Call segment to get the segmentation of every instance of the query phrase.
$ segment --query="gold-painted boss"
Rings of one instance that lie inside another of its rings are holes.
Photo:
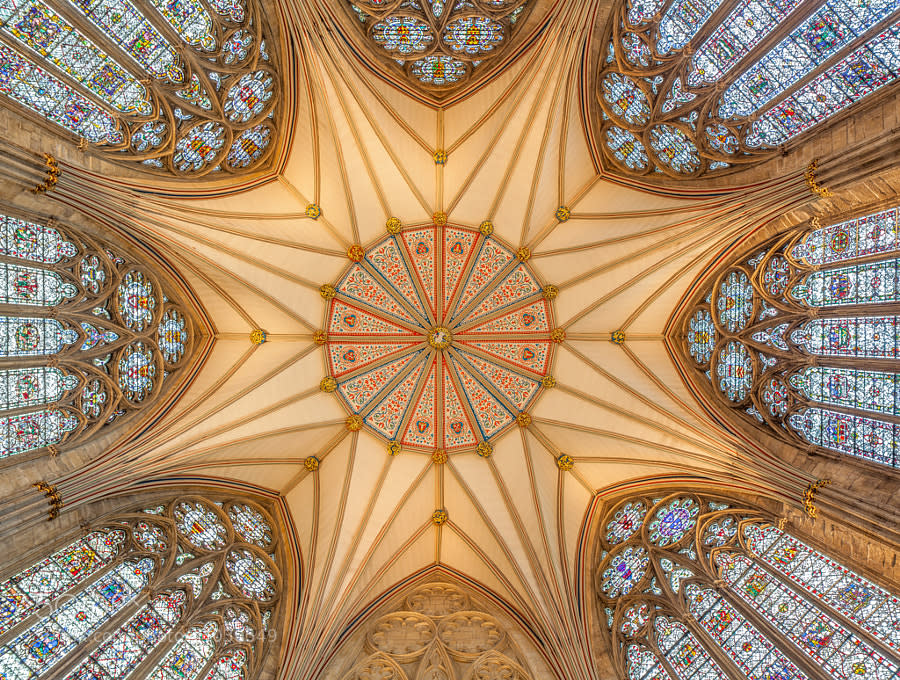
[[[448,456],[445,450],[441,449],[436,449],[432,455],[432,459],[434,463],[440,465],[445,464],[448,460]]]
[[[319,467],[320,461],[316,456],[310,456],[305,459],[304,464],[305,469],[309,471],[316,471]]]
[[[250,340],[252,344],[257,345],[261,345],[265,343],[267,339],[267,335],[265,331],[261,329],[256,329],[250,332]]]
[[[477,445],[476,451],[478,455],[484,458],[488,458],[492,455],[493,451],[493,447],[488,441],[483,441]]]
[[[332,285],[328,284],[323,284],[319,290],[320,294],[324,299],[329,300],[335,297],[336,293],[336,289]]]
[[[356,432],[362,429],[363,423],[362,417],[357,414],[353,414],[348,417],[346,421],[346,426],[348,430],[352,432]]]
[[[347,255],[350,260],[354,262],[358,262],[362,260],[365,256],[365,250],[360,244],[354,244],[349,247],[347,251]]]
[[[550,334],[550,338],[552,342],[559,344],[566,340],[566,332],[564,328],[557,328],[552,330]]]
[[[445,226],[447,223],[447,213],[442,211],[437,211],[433,213],[433,223],[437,226]]]
[[[527,261],[531,256],[531,250],[527,247],[523,246],[518,249],[516,255],[519,260],[523,262]]]
[[[447,512],[442,509],[438,509],[433,512],[432,516],[432,520],[434,524],[438,526],[442,525],[448,521],[449,517]]]
[[[313,335],[313,340],[315,344],[319,345],[323,345],[327,342],[328,338],[327,332],[323,330],[316,330]]]
[[[320,381],[320,391],[327,393],[333,393],[337,388],[338,384],[335,378],[330,376],[327,376]]]
[[[516,424],[520,427],[524,428],[529,426],[532,422],[532,417],[526,412],[520,412],[516,417]]]
[[[439,149],[434,152],[433,157],[435,164],[441,166],[446,164],[448,157],[447,152]]]
[[[487,237],[492,235],[494,231],[494,226],[491,220],[486,220],[481,223],[479,229],[481,234]]]
[[[568,471],[572,469],[574,465],[574,458],[567,454],[563,454],[558,457],[556,461],[558,466],[560,470],[564,471]]]
[[[542,294],[545,299],[551,300],[556,298],[559,294],[559,288],[556,286],[550,284],[546,284],[542,290]]]
[[[569,220],[571,215],[570,209],[565,206],[559,206],[555,212],[555,216],[559,222],[565,222]]]
[[[615,330],[610,335],[610,340],[615,344],[621,345],[625,343],[626,339],[626,335],[624,331],[620,330]]]
[[[387,448],[389,456],[396,456],[400,454],[402,450],[401,445],[395,441],[391,441]]]
[[[320,206],[314,203],[311,203],[306,207],[305,212],[306,216],[316,221],[322,214],[322,210]]]
[[[387,220],[386,225],[386,229],[389,234],[394,235],[399,234],[402,229],[402,224],[399,218],[392,217]]]
[[[556,386],[557,383],[555,377],[548,375],[543,377],[541,382],[543,387],[546,389],[550,389]]]

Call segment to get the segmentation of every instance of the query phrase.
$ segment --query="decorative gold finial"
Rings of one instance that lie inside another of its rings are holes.
[[[444,449],[436,449],[432,455],[432,461],[436,464],[441,465],[445,464],[448,460],[448,455]]]
[[[316,345],[323,345],[327,342],[328,338],[327,332],[324,330],[316,330],[313,334],[313,340]]]
[[[520,412],[516,417],[516,424],[520,427],[524,428],[529,426],[532,422],[532,417],[526,412]]]
[[[550,389],[555,387],[557,383],[556,379],[552,375],[548,375],[543,377],[541,381],[542,385],[545,389]]]
[[[56,457],[59,455],[60,451],[59,447],[55,445],[52,444],[47,447],[48,452],[51,457]]]
[[[810,219],[810,223],[811,225],[814,229],[817,229],[821,228],[821,220],[819,216],[814,216]]]
[[[36,488],[47,497],[50,508],[48,511],[48,522],[58,517],[59,511],[64,505],[60,495],[56,486],[43,481],[35,483],[31,485]]]
[[[395,441],[391,441],[387,448],[389,456],[396,456],[400,454],[402,450],[400,443]]]
[[[531,256],[531,252],[529,248],[524,245],[517,250],[516,257],[522,262],[529,260]]]
[[[353,414],[348,417],[346,421],[346,425],[347,429],[351,432],[357,432],[362,429],[363,424],[363,420],[361,416],[357,414]]]
[[[571,216],[571,212],[569,208],[565,206],[559,206],[555,212],[555,216],[559,222],[565,222],[569,220]]]
[[[786,517],[782,517],[778,519],[777,526],[780,531],[784,531],[787,522],[787,518]]]
[[[434,152],[433,157],[434,161],[436,165],[441,166],[445,165],[448,159],[448,155],[446,151],[439,149]]]
[[[478,445],[476,449],[478,455],[483,458],[488,458],[492,455],[493,451],[493,447],[490,443],[486,441],[481,441]]]
[[[249,338],[253,345],[260,345],[264,344],[267,340],[267,334],[264,330],[260,329],[255,329],[250,333]]]
[[[447,223],[447,213],[442,211],[437,211],[433,213],[433,223],[437,226],[445,226]]]
[[[803,500],[803,506],[806,513],[810,518],[816,518],[818,511],[813,502],[818,491],[820,489],[831,484],[831,479],[821,479],[809,485],[804,493]]]
[[[386,225],[386,229],[388,234],[392,235],[396,235],[400,233],[402,229],[402,224],[399,218],[392,217],[387,220]]]
[[[320,391],[327,393],[333,393],[337,388],[338,384],[335,378],[330,376],[327,376],[320,381]]]
[[[350,260],[354,262],[358,262],[362,260],[365,256],[365,250],[360,244],[354,244],[349,247],[347,251],[347,255]]]
[[[83,137],[81,137],[77,145],[77,149],[82,152],[86,151],[88,147],[88,143],[86,139]]]
[[[813,195],[823,198],[827,198],[832,196],[832,192],[828,189],[819,185],[818,182],[817,175],[818,159],[813,159],[808,165],[804,175],[808,187]]]
[[[559,294],[559,288],[554,285],[548,284],[543,287],[542,292],[543,297],[548,300],[555,299]]]
[[[560,344],[566,340],[566,332],[564,328],[560,327],[559,328],[553,329],[550,334],[550,338],[553,343]]]
[[[439,526],[444,524],[448,521],[449,517],[447,511],[443,509],[438,509],[433,512],[432,516],[432,520],[435,525]]]
[[[315,220],[319,219],[322,215],[322,209],[318,204],[312,203],[306,207],[305,211],[305,215],[311,219]]]
[[[323,284],[319,290],[320,294],[324,299],[329,300],[335,297],[336,293],[336,289],[332,285],[328,284]]]
[[[45,165],[45,179],[30,190],[30,193],[39,194],[54,190],[62,172],[57,161],[51,154],[44,153]]]
[[[494,231],[494,227],[493,222],[489,220],[485,220],[480,224],[479,229],[480,233],[486,237],[488,237],[492,235]]]
[[[304,465],[305,469],[311,472],[318,470],[320,465],[320,461],[317,457],[313,456],[309,456],[304,460]]]
[[[563,454],[556,458],[557,465],[559,469],[563,471],[567,471],[571,470],[574,466],[574,458],[567,454]]]
[[[624,344],[626,340],[626,335],[624,331],[620,330],[617,330],[610,333],[610,341],[615,344],[620,345]]]

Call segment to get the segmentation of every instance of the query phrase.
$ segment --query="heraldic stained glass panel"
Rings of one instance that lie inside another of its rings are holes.
[[[49,4],[42,0],[16,0],[0,5],[0,100],[45,120],[65,136],[106,157],[145,171],[182,176],[240,173],[255,168],[268,154],[278,123],[275,105],[278,98],[277,59],[270,46],[277,43],[256,0],[219,0],[208,5],[197,0],[183,0],[175,4],[161,0],[79,0]]]
[[[278,542],[266,511],[249,502],[218,501],[196,498],[171,500],[154,508],[136,508],[121,517],[112,516],[99,522],[98,528],[0,584],[0,675],[10,680],[27,680],[53,675],[67,680],[149,678],[156,680],[236,680],[253,678],[266,653],[266,629],[274,611],[280,588],[272,560]],[[175,512],[182,505],[200,509],[214,535],[232,537],[197,554],[197,545]],[[236,554],[249,563],[240,585],[230,579],[211,580],[212,574],[223,574],[228,556]],[[250,528],[268,527],[267,553],[242,537]],[[240,525],[232,525],[231,517],[243,518]]]
[[[124,418],[153,400],[182,363],[191,341],[190,324],[182,309],[168,296],[174,293],[156,279],[152,272],[114,246],[62,225],[49,226],[7,215],[0,215],[0,251],[5,261],[0,262],[0,300],[6,307],[6,315],[0,317],[0,458],[78,443],[100,428]]]
[[[895,468],[900,464],[900,384],[892,363],[900,356],[900,282],[898,278],[898,209],[892,208],[823,226],[818,223],[804,230],[775,237],[729,267],[685,318],[685,348],[692,364],[706,375],[719,397],[741,417],[800,447],[810,446]]]
[[[900,76],[900,7],[895,0],[874,0],[858,3],[830,0],[815,4],[796,0],[742,0],[728,4],[717,0],[676,0],[670,3],[642,0],[621,0],[622,19],[610,22],[610,33],[600,67],[596,99],[600,107],[600,139],[604,140],[603,151],[613,166],[628,174],[684,178],[731,171],[776,154],[779,148],[798,140],[802,134],[895,84]],[[647,162],[635,162],[632,156],[639,144],[648,151]],[[623,152],[623,138],[633,136],[628,153]]]
[[[898,619],[900,604],[895,596],[778,527],[760,511],[705,494],[679,493],[667,495],[627,497],[610,506],[601,520],[607,530],[602,536],[597,575],[601,605],[606,609],[609,633],[621,654],[616,656],[623,676],[630,679],[716,680],[743,677],[755,680],[881,679],[897,677]],[[639,525],[622,542],[619,527],[626,516],[636,519]],[[661,543],[659,526],[679,527]],[[647,513],[635,514],[635,508],[647,508]]]

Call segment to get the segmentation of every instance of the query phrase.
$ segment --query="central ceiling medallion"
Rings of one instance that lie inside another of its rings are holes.
[[[545,386],[551,369],[553,316],[552,304],[543,294],[543,285],[516,251],[484,231],[465,227],[428,225],[385,237],[365,249],[365,258],[351,264],[334,287],[335,295],[326,301],[325,345],[328,376],[337,382],[335,393],[350,413],[361,417],[366,428],[384,440],[427,452],[473,450],[515,425],[517,416],[531,406]]]

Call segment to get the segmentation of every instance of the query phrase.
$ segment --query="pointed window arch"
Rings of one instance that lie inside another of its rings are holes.
[[[801,0],[741,0],[735,4],[718,0],[626,0],[613,15],[611,31],[601,60],[597,97],[600,107],[600,144],[611,165],[628,174],[681,178],[724,173],[766,157],[799,139],[805,132],[896,83],[900,73],[900,8],[894,0],[851,3],[835,0],[808,3]]]
[[[684,493],[632,497],[611,507],[604,518],[597,586],[613,640],[615,660],[628,680],[697,680],[701,679],[802,680],[894,678],[899,671],[896,654],[900,645],[900,603],[892,594],[773,524],[767,513],[711,495]]]
[[[266,156],[277,127],[276,104],[279,92],[277,56],[272,51],[273,35],[256,0],[17,0],[0,5],[0,91],[5,102],[51,123],[58,130],[111,159],[125,161],[146,171],[184,176],[242,172],[258,166]]]
[[[460,85],[473,77],[484,62],[493,59],[506,48],[513,33],[522,23],[531,0],[469,0],[462,2],[447,0],[425,0],[421,2],[405,2],[401,0],[343,0],[364,32],[373,52],[387,65],[395,64],[416,89],[441,93]]]
[[[718,400],[748,420],[797,446],[852,456],[894,468],[900,467],[900,382],[895,362],[900,354],[900,278],[900,211],[894,208],[825,226],[815,226],[771,239],[721,273],[705,296],[688,315],[685,324],[686,347],[694,365],[705,372]]]
[[[175,294],[152,270],[115,245],[54,221],[44,223],[0,213],[0,460],[19,454],[48,450],[52,453],[81,442],[110,424],[122,422],[160,397],[184,364],[193,344],[193,324]]]
[[[28,680],[53,676],[67,680],[120,680],[139,678],[158,680],[248,680],[254,677],[269,650],[269,633],[280,597],[280,573],[275,563],[278,544],[273,522],[265,510],[246,500],[214,501],[200,497],[183,497],[105,518],[84,535],[0,584],[0,675],[11,680]]]

